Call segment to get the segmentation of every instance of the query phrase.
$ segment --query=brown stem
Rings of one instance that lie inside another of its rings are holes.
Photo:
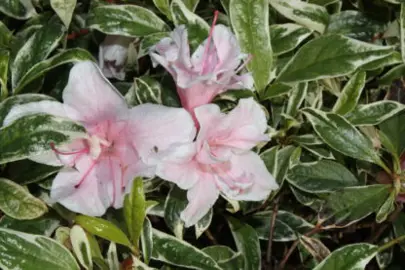
[[[208,228],[205,232],[204,232],[208,239],[215,245],[219,244],[218,243],[218,242],[212,234]]]
[[[269,270],[272,270],[271,258],[272,250],[272,246],[274,230],[276,218],[278,212],[279,204],[279,198],[281,197],[277,197],[274,202],[273,213],[272,211],[270,229],[269,234],[268,245],[266,255],[266,261]]]
[[[284,257],[280,264],[278,268],[280,270],[284,269],[287,262],[289,258],[292,254],[299,243],[299,239],[295,240],[297,241],[294,241],[287,253]],[[317,224],[313,229],[305,234],[305,236],[310,236],[322,230],[322,228],[321,224]]]

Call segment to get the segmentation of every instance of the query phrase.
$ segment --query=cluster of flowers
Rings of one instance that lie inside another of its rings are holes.
[[[270,192],[279,187],[259,156],[251,149],[261,142],[266,142],[270,138],[266,135],[267,123],[264,111],[252,98],[241,99],[236,107],[227,114],[221,112],[219,107],[211,103],[215,96],[229,89],[253,88],[253,81],[250,74],[237,75],[246,62],[247,55],[242,54],[237,41],[230,29],[222,25],[212,26],[209,37],[190,55],[187,32],[184,26],[177,27],[169,37],[163,39],[151,49],[150,56],[155,64],[160,64],[173,76],[183,108],[172,108],[154,104],[144,104],[129,108],[121,94],[103,76],[121,78],[125,77],[122,68],[128,39],[119,39],[118,45],[108,38],[100,53],[100,68],[92,62],[81,62],[74,65],[63,93],[63,103],[48,100],[14,106],[4,121],[6,125],[23,116],[30,114],[45,113],[69,118],[80,123],[85,127],[87,135],[74,140],[69,144],[58,147],[52,146],[52,151],[30,159],[43,164],[63,166],[52,183],[51,198],[73,211],[87,215],[98,216],[103,215],[108,207],[122,208],[124,194],[129,191],[134,177],[139,176],[151,178],[156,175],[165,180],[175,183],[181,188],[187,190],[188,205],[181,215],[187,227],[194,225],[207,213],[220,195],[235,200],[259,201],[266,199]],[[104,56],[106,52],[109,57],[106,62]]]

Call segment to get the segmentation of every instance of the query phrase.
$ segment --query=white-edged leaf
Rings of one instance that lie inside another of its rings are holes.
[[[214,259],[223,270],[243,270],[244,268],[244,263],[242,255],[240,252],[236,252],[227,246],[217,245],[213,245],[215,246],[210,246],[203,249],[201,250],[204,252]]]
[[[365,85],[366,79],[366,74],[363,70],[354,74],[346,84],[341,93],[332,110],[335,113],[342,115],[344,115],[352,111],[356,106],[360,97],[362,91]]]
[[[142,7],[134,5],[106,5],[104,6],[99,6],[94,8],[90,11],[87,23],[89,28],[97,30],[106,34],[117,35],[132,37],[137,37],[144,36],[159,32],[163,32],[169,29],[166,23],[151,11]]]
[[[231,0],[229,5],[231,22],[236,36],[241,47],[242,52],[247,53],[252,55],[252,60],[248,63],[247,68],[252,74],[257,91],[262,92],[270,81],[273,62],[273,54],[270,37],[268,19],[269,21],[269,8],[267,0],[258,0],[254,1],[248,0]]]
[[[0,210],[9,216],[15,219],[24,220],[29,220],[34,219],[40,217],[46,213],[48,209],[45,203],[39,199],[30,194],[26,189],[19,185],[9,180],[4,178],[0,178]]]
[[[168,227],[170,228],[177,238],[182,239],[184,231],[184,221],[180,217],[181,212],[186,208],[188,202],[187,199],[186,192],[175,185],[174,184],[166,198],[165,205],[164,219]]]
[[[308,83],[304,82],[305,83],[300,83],[292,90],[287,103],[286,114],[292,117],[295,117],[299,109],[302,104],[307,93],[308,85]]]
[[[150,267],[144,263],[138,258],[132,255],[132,262],[133,260],[132,266],[132,270],[156,270],[158,269]]]
[[[110,270],[120,270],[120,264],[118,259],[117,248],[115,243],[113,242],[111,242],[108,249],[107,254],[107,263],[108,265]]]
[[[269,2],[272,7],[285,17],[320,33],[323,33],[327,24],[328,24],[329,16],[327,11],[324,7],[317,5],[307,3],[303,1],[297,0],[291,0],[287,1],[281,0],[270,0]]]
[[[186,6],[182,0],[172,0],[170,7],[171,15],[173,19],[174,24],[177,26],[181,25],[185,25],[188,31],[189,43],[192,49],[195,49],[202,42],[207,38],[209,31],[209,26],[207,22],[203,19],[197,15]]]
[[[405,64],[405,4],[403,1],[401,4],[399,19],[400,23],[400,43],[402,58],[402,59]]]
[[[333,252],[312,270],[328,270],[332,269],[351,270],[361,270],[365,269],[366,265],[374,258],[378,251],[378,247],[374,245],[366,243],[359,243],[355,244],[350,244],[338,249]]]
[[[93,265],[91,251],[89,242],[86,233],[80,226],[76,225],[71,228],[70,233],[70,239],[74,253],[76,256],[80,264],[86,269],[93,269]]]
[[[258,235],[254,229],[250,225],[242,223],[241,221],[232,217],[228,217],[228,223],[230,227],[236,246],[239,252],[241,252],[244,258],[244,270],[261,270],[261,253],[259,239]]]
[[[7,86],[9,61],[10,56],[10,52],[8,50],[2,49],[0,47],[0,101],[4,99],[8,96],[8,90]]]
[[[347,119],[354,125],[358,126],[369,125],[377,125],[397,114],[405,109],[404,105],[398,102],[386,100],[381,100],[383,101],[379,101],[363,105],[357,106],[351,113],[347,115]]]
[[[3,216],[0,220],[0,227],[9,229],[17,231],[22,231],[26,233],[41,235],[49,237],[54,233],[56,229],[60,226],[61,222],[58,217],[51,214],[47,215],[47,214],[41,217],[31,220],[22,220],[14,219],[8,216]]]
[[[57,146],[71,141],[76,138],[85,136],[84,128],[80,125],[67,119],[45,114],[38,114],[36,115],[31,115],[20,118],[11,123],[11,124],[0,129],[0,164],[23,159],[33,156],[43,154],[51,150],[51,143],[53,143]]]
[[[48,71],[61,65],[69,63],[74,63],[82,61],[91,60],[95,60],[91,54],[87,51],[83,49],[77,48],[65,50],[63,52],[59,53],[48,59],[40,62],[34,65],[28,70],[26,74],[22,76],[18,84],[13,90],[14,94],[16,94],[22,91],[24,87],[34,80],[38,78],[44,74]]]
[[[330,78],[342,76],[350,74],[358,68],[374,61],[388,56],[394,52],[392,47],[375,45],[363,42],[339,35],[326,35],[314,39],[303,45],[295,55],[284,68],[280,73],[277,80],[280,82],[295,82],[315,80],[325,78]]]
[[[310,193],[320,193],[331,192],[346,187],[355,186],[359,184],[355,176],[344,166],[336,162],[328,160],[321,160],[317,162],[297,164],[288,171],[287,178],[288,182],[303,191]]]
[[[71,24],[72,17],[77,1],[78,0],[50,0],[50,3],[52,8],[56,13],[67,28],[69,28],[70,22]]]
[[[79,266],[73,256],[68,249],[54,240],[43,236],[29,234],[7,229],[0,228],[0,252],[3,256],[0,256],[0,267],[4,269],[13,269],[36,270],[41,269],[64,270],[79,270]]]
[[[152,227],[151,223],[147,217],[146,217],[144,221],[143,228],[141,236],[141,244],[143,257],[145,262],[148,264],[151,258],[153,249],[153,240]]]
[[[274,55],[278,55],[289,52],[297,47],[298,45],[312,34],[312,30],[300,25],[292,23],[286,23],[284,24],[275,24],[270,26],[271,43]]]
[[[17,87],[23,77],[33,66],[42,61],[46,59],[50,54],[58,45],[61,39],[63,38],[65,30],[63,24],[54,23],[50,23],[45,25],[35,32],[28,40],[20,49],[17,54],[11,66],[11,80],[13,88]]]
[[[170,11],[170,4],[169,0],[153,0],[153,2],[156,8],[168,18],[171,20],[172,20],[171,14]]]
[[[211,223],[213,215],[213,211],[211,207],[209,211],[209,212],[195,224],[195,234],[197,239],[207,230]]]
[[[303,112],[309,120],[318,136],[327,144],[332,148],[346,155],[354,158],[371,162],[378,164],[382,163],[378,153],[376,152],[370,139],[366,137],[343,117],[339,115],[331,113],[327,113],[311,108],[305,108]]]
[[[4,0],[0,1],[0,11],[8,16],[21,20],[25,20],[37,14],[31,0]]]
[[[153,229],[153,253],[152,257],[153,259],[177,266],[184,267],[191,269],[209,270],[213,269],[217,270],[221,270],[217,263],[209,256],[202,251],[198,249],[190,244],[175,237],[162,232],[155,229]]]

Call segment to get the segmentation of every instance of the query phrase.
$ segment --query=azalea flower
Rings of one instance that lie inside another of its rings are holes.
[[[214,24],[218,15],[217,11],[208,37],[195,51],[190,58],[190,49],[188,43],[188,36],[187,31],[184,25],[175,28],[170,37],[163,38],[161,41],[151,48],[151,57],[155,66],[158,64],[162,65],[173,77],[177,85],[177,90],[183,107],[193,114],[193,109],[199,106],[210,103],[217,95],[224,92],[229,89],[253,89],[253,79],[250,73],[246,73],[242,75],[236,75],[246,65],[248,56],[242,53],[235,36],[227,26]]]
[[[68,82],[63,93],[64,104],[54,101],[46,101],[34,102],[16,106],[12,109],[4,121],[6,126],[17,118],[27,115],[41,113],[51,114],[69,118],[74,121],[79,121],[86,129],[87,135],[59,148],[51,145],[52,151],[43,155],[32,157],[34,161],[50,165],[65,165],[54,179],[51,191],[51,199],[60,203],[70,210],[87,215],[96,216],[103,215],[108,207],[112,206],[116,208],[122,207],[124,193],[129,190],[134,176],[153,177],[155,172],[155,166],[148,162],[149,157],[175,143],[188,142],[195,137],[195,128],[192,118],[186,110],[179,108],[169,108],[161,105],[145,104],[129,109],[120,93],[108,82],[94,63],[88,61],[78,63],[71,69]]]
[[[179,187],[188,191],[187,196],[189,203],[185,210],[181,213],[181,217],[185,222],[185,226],[189,227],[197,223],[209,210],[214,204],[220,194],[235,200],[260,201],[266,199],[271,191],[278,188],[276,181],[268,171],[264,163],[258,155],[251,150],[257,143],[268,141],[269,137],[264,134],[267,128],[266,118],[262,108],[251,98],[240,100],[237,106],[228,114],[222,113],[217,105],[212,104],[203,105],[195,109],[195,115],[200,127],[200,129],[195,142],[178,145],[167,150],[164,157],[158,165],[156,174],[163,179],[176,183]]]
[[[104,75],[108,78],[115,78],[119,80],[125,80],[125,65],[127,60],[128,54],[128,45],[132,42],[133,38],[123,36],[111,35],[107,35],[103,42],[99,45],[99,65]]]

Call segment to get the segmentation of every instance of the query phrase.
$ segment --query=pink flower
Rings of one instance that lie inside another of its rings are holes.
[[[267,122],[263,111],[253,98],[240,100],[238,105],[228,114],[221,113],[219,107],[213,104],[204,105],[195,109],[195,115],[200,127],[199,133],[195,142],[172,147],[166,151],[165,156],[157,166],[157,175],[164,179],[176,183],[180,188],[188,190],[187,196],[189,203],[186,209],[180,214],[187,227],[192,226],[208,212],[215,202],[220,194],[236,200],[260,201],[266,199],[270,191],[278,188],[276,181],[268,171],[264,163],[258,155],[250,150],[259,142],[268,141],[269,137],[263,134],[267,128]]]
[[[5,125],[24,115],[44,113],[66,117],[83,124],[88,134],[83,138],[76,139],[71,143],[58,148],[52,145],[53,150],[44,155],[32,157],[34,161],[50,165],[65,165],[54,179],[51,192],[51,198],[73,211],[88,215],[96,216],[103,215],[108,207],[112,206],[116,208],[122,207],[124,193],[130,188],[134,176],[143,176],[150,177],[154,176],[156,167],[147,160],[157,153],[164,150],[174,143],[190,142],[195,136],[195,129],[193,121],[188,112],[183,109],[165,107],[160,105],[145,104],[129,109],[122,96],[103,76],[95,64],[87,61],[76,64],[71,70],[69,80],[63,93],[64,104],[54,101],[41,101],[15,106],[5,120]]]
[[[160,64],[172,75],[177,85],[177,90],[183,107],[193,114],[194,108],[211,102],[215,96],[229,89],[253,89],[253,79],[251,75],[247,73],[242,75],[236,75],[244,66],[243,62],[248,55],[242,54],[236,38],[233,34],[230,29],[223,25],[215,25],[217,12],[209,36],[190,57],[190,49],[188,43],[188,35],[185,26],[179,26],[172,32],[171,36],[163,39],[153,47],[150,54],[154,64]]]

